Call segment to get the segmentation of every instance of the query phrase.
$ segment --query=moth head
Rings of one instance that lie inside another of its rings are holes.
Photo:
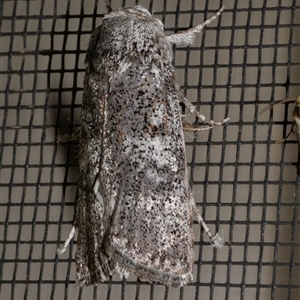
[[[121,10],[125,10],[123,11],[127,12],[131,14],[143,16],[148,17],[152,17],[152,14],[145,8],[139,5],[137,5],[133,7],[126,7]]]
[[[158,19],[153,17],[153,15],[145,8],[139,5],[137,5],[133,7],[126,7],[115,10],[109,13],[108,15],[104,16],[103,20],[108,19],[115,17],[125,17],[134,18],[147,21],[148,20],[157,24],[163,32],[164,26],[162,22]]]

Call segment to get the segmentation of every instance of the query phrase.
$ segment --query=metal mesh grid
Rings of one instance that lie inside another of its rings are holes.
[[[112,8],[139,4],[154,12],[164,22],[167,33],[185,29],[200,23],[224,4],[226,9],[218,20],[214,21],[197,39],[193,47],[175,47],[175,64],[178,81],[189,100],[200,105],[202,113],[216,120],[229,116],[231,120],[228,126],[194,134],[186,133],[186,150],[195,199],[211,229],[221,231],[228,245],[215,252],[200,231],[199,225],[194,224],[195,246],[194,282],[183,288],[169,288],[162,285],[140,282],[132,275],[125,281],[116,276],[96,288],[75,288],[75,272],[74,257],[76,246],[72,243],[67,253],[61,257],[56,256],[56,249],[66,239],[72,224],[77,178],[77,149],[75,143],[59,144],[55,140],[60,133],[71,133],[79,123],[86,47],[91,33],[106,12],[104,1],[82,0],[68,0],[18,1],[1,1],[1,116],[2,130],[0,159],[1,169],[1,224],[0,299],[239,299],[300,299],[300,270],[299,183],[293,163],[297,161],[297,145],[295,137],[291,137],[284,146],[274,143],[287,134],[291,125],[293,104],[276,106],[273,111],[258,116],[260,109],[272,101],[299,96],[300,2],[291,0],[279,1],[222,1],[174,0],[112,1]]]

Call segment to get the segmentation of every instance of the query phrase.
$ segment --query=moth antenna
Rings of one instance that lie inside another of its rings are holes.
[[[260,111],[259,115],[260,115],[265,112],[272,109],[275,106],[279,104],[287,103],[290,102],[295,101],[295,98],[288,98],[286,99],[277,101],[271,105],[269,105],[262,110]]]
[[[111,5],[111,1],[109,0],[105,0],[105,3],[109,14],[112,10],[113,10]]]

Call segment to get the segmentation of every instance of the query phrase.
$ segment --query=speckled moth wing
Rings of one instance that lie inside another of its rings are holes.
[[[208,128],[228,123],[228,118],[218,122],[206,119],[181,93],[175,77],[171,44],[191,44],[197,34],[223,11],[223,6],[208,20],[184,32],[165,37],[162,22],[152,16],[151,12],[140,6],[134,6],[112,11],[104,17],[102,25],[94,30],[87,50],[80,132],[78,197],[74,225],[66,241],[58,253],[63,254],[78,228],[76,259],[77,283],[82,286],[103,282],[116,272],[125,277],[131,272],[142,278],[151,282],[155,281],[174,286],[183,286],[192,280],[193,250],[192,213],[194,214],[215,247],[220,248],[223,244],[223,240],[218,234],[212,235],[209,230],[196,206],[189,189],[180,108],[179,103],[183,102],[190,112],[195,114]]]
[[[179,100],[173,97],[180,94],[175,83],[172,88],[167,78],[168,94],[163,82],[160,91],[156,90],[157,77],[161,75],[159,70],[153,72],[154,66],[148,69],[132,62],[127,72],[114,80],[118,81],[118,86],[110,87],[107,99],[107,122],[106,126],[109,137],[104,149],[105,155],[101,163],[96,192],[98,198],[103,200],[105,211],[111,211],[112,216],[106,237],[104,249],[112,258],[116,259],[119,265],[130,270],[138,276],[158,281],[169,280],[190,281],[193,259],[192,211],[190,205],[190,191],[188,186],[184,143],[180,114]],[[166,279],[154,277],[163,275]],[[109,182],[104,178],[112,178]],[[148,275],[159,271],[156,275]],[[141,265],[138,269],[136,264]]]
[[[87,64],[88,71],[84,80],[84,88],[81,118],[80,143],[79,145],[80,155],[78,191],[75,219],[74,225],[78,228],[77,247],[76,257],[75,257],[77,273],[77,283],[89,285],[98,283],[109,279],[109,276],[115,271],[115,266],[103,250],[102,245],[106,228],[105,227],[109,218],[106,214],[103,205],[99,200],[93,190],[95,181],[101,165],[104,151],[104,136],[106,131],[105,126],[106,119],[105,114],[105,108],[107,105],[107,86],[102,78],[104,70],[96,70],[92,64]],[[99,80],[102,80],[103,84],[99,85]]]

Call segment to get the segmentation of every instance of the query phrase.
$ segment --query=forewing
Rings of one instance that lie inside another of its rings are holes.
[[[179,101],[180,93],[178,88],[172,81],[173,70],[163,70],[171,76],[162,78],[162,71],[154,66],[150,69],[132,64],[121,76],[111,79],[115,86],[109,90],[107,114],[108,117],[103,159],[98,178],[98,188],[96,192],[103,201],[105,214],[111,216],[105,237],[104,248],[109,255],[118,262],[119,266],[134,272],[136,275],[151,281],[157,281],[176,286],[185,284],[192,279],[193,250],[192,213],[190,206],[191,197],[188,185],[183,135],[181,122]],[[160,82],[160,91],[156,87],[156,82]],[[132,87],[128,91],[127,86]]]

